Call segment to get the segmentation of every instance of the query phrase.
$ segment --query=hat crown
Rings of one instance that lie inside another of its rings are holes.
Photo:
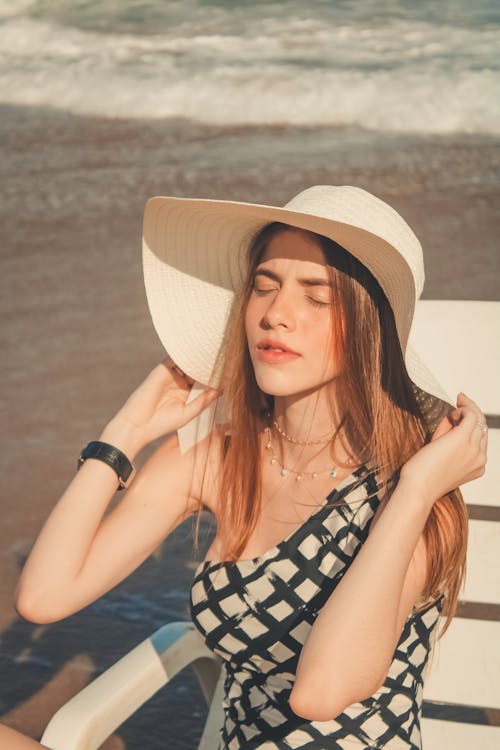
[[[415,286],[416,298],[420,297],[423,287],[425,278],[422,246],[412,229],[396,210],[379,198],[359,187],[349,186],[315,185],[300,192],[284,205],[284,209],[350,225],[382,238],[397,251],[406,262],[412,274]]]

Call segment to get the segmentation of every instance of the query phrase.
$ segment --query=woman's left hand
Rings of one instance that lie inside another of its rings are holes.
[[[431,441],[414,454],[402,467],[399,479],[417,488],[426,501],[433,503],[457,487],[483,475],[485,470],[488,440],[485,417],[475,402],[461,392],[456,399],[457,407],[450,416],[443,418],[433,435]]]

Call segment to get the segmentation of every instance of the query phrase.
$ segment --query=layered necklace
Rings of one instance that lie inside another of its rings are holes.
[[[284,465],[276,454],[272,445],[271,432],[271,428],[266,426],[267,439],[266,446],[266,450],[270,451],[271,455],[270,464],[279,466],[282,478],[291,474],[295,475],[295,480],[299,482],[306,478],[315,479],[319,476],[327,473],[332,477],[337,477],[337,468],[334,464],[325,469],[310,472],[302,471],[297,471]],[[307,441],[298,440],[292,437],[278,426],[277,419],[273,419],[273,425],[276,430],[285,440],[296,445],[306,446],[313,445],[326,445],[333,438],[333,434],[315,440]]]

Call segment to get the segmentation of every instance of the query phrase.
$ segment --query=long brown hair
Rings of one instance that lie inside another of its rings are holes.
[[[409,379],[400,345],[392,309],[378,282],[366,267],[337,243],[320,235],[306,232],[323,250],[332,287],[333,299],[338,300],[332,313],[333,339],[338,355],[339,341],[344,366],[335,383],[336,398],[331,404],[342,404],[343,413],[334,415],[359,463],[376,465],[381,489],[389,494],[397,481],[399,470],[406,461],[429,440],[438,423],[453,407],[420,389]],[[261,475],[259,435],[263,426],[263,411],[272,410],[273,399],[260,391],[256,381],[247,345],[244,322],[246,306],[252,289],[254,273],[271,239],[278,234],[295,228],[274,221],[258,232],[247,250],[248,272],[245,283],[236,303],[225,341],[222,382],[231,412],[218,495],[217,529],[224,546],[222,560],[237,561],[257,524],[261,508]],[[467,511],[461,492],[457,489],[433,504],[424,529],[424,538],[427,548],[428,572],[420,609],[444,595],[442,613],[446,618],[441,634],[445,632],[456,610],[458,597],[464,579],[467,538]]]

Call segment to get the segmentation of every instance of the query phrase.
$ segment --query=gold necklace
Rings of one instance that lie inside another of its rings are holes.
[[[279,464],[281,476],[285,477],[290,473],[295,474],[295,481],[301,481],[306,477],[310,477],[311,479],[315,479],[320,475],[328,472],[331,477],[336,477],[337,473],[336,465],[331,466],[327,469],[311,472],[307,472],[303,471],[299,472],[287,467],[283,464],[281,462],[275,453],[272,445],[271,436],[271,432],[269,426],[266,426],[267,435],[266,450],[271,450],[271,458],[270,462],[272,465]]]
[[[287,433],[281,429],[276,419],[273,420],[273,425],[279,434],[284,438],[291,443],[304,446],[313,445],[326,444],[333,438],[333,434],[329,435],[328,437],[310,441],[303,441],[293,438]]]

